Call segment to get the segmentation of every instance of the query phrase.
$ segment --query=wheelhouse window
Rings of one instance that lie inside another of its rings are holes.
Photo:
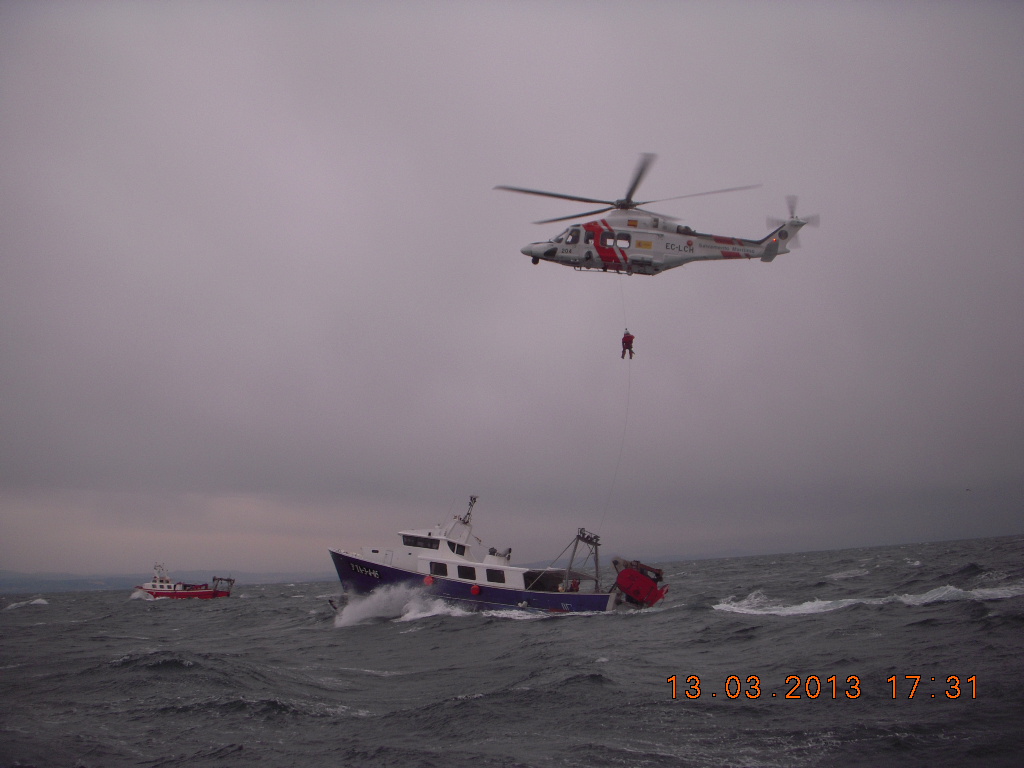
[[[449,549],[454,553],[460,556],[464,555],[466,550],[465,546],[461,544],[457,544],[453,542],[449,541],[448,544]]]
[[[505,573],[503,570],[493,569],[486,569],[486,573],[487,581],[497,583],[505,583]]]
[[[440,540],[428,537],[424,537],[408,535],[403,535],[402,539],[405,546],[432,549],[439,549]]]
[[[458,576],[459,578],[463,579],[476,580],[476,571],[475,567],[459,565],[457,568]]]
[[[430,574],[436,576],[448,576],[448,571],[447,564],[436,562],[430,562]]]
[[[536,591],[553,592],[557,592],[559,587],[562,583],[564,578],[563,572],[544,570],[529,570],[524,573],[524,582],[527,590]]]

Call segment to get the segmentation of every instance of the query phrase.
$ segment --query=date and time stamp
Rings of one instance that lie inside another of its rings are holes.
[[[793,674],[786,677],[784,684],[776,690],[758,675],[729,675],[724,680],[690,675],[686,677],[672,675],[665,680],[671,687],[671,699],[687,699],[716,698],[748,700],[767,698],[776,698],[786,700],[823,699],[848,700],[857,699],[864,695],[881,695],[893,699],[978,699],[978,675],[965,676],[949,675],[944,678],[924,675],[893,675],[886,679],[883,685],[873,681],[863,681],[859,675],[849,675],[844,678],[834,675],[824,677],[817,675],[802,676]]]

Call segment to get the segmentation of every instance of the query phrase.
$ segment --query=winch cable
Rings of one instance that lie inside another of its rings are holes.
[[[626,316],[626,305],[624,293],[623,282],[622,283],[623,278],[620,274],[619,278],[620,294],[622,306],[623,316],[623,326],[628,328],[628,324]]]
[[[631,385],[631,367],[632,355],[627,360],[627,385],[625,401],[625,409],[618,453],[603,510],[600,524],[596,530],[601,531],[608,513],[622,459],[629,420]],[[623,321],[624,328],[628,326],[624,293],[620,275],[620,294],[622,299]]]

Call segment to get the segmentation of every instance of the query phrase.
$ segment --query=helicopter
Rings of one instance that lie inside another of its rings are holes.
[[[819,216],[797,217],[796,212],[797,197],[787,196],[789,218],[768,220],[769,233],[763,239],[755,240],[702,233],[678,224],[676,217],[656,213],[640,207],[667,201],[757,188],[762,185],[741,186],[648,201],[634,201],[633,196],[656,156],[649,152],[641,156],[624,198],[613,201],[500,185],[494,189],[581,202],[599,204],[604,207],[591,211],[534,222],[546,224],[614,212],[602,218],[572,225],[550,240],[526,245],[520,250],[536,264],[543,260],[572,267],[577,270],[598,270],[605,273],[654,275],[694,261],[702,261],[757,258],[766,263],[798,246],[796,235],[804,225],[818,226]]]

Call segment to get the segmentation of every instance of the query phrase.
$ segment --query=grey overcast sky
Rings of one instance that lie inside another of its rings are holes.
[[[462,511],[470,493],[479,494],[475,533],[524,562],[556,555],[581,525],[601,534],[609,554],[688,557],[805,550],[1024,533],[1024,5],[1014,2],[393,2],[7,2],[0,16],[0,570],[144,573],[156,559],[176,569],[331,570],[327,549],[388,542],[399,528],[427,526]],[[791,193],[823,226],[803,231],[801,249],[774,261],[696,263],[652,278],[583,274],[551,264],[532,265],[519,249],[562,228],[530,222],[579,211],[577,204],[492,190],[501,183],[609,199],[622,195],[641,151],[659,154],[639,193],[648,199],[761,182],[760,189],[661,204],[700,231],[759,238]],[[637,358],[623,363],[617,346],[625,324],[636,334]]]

